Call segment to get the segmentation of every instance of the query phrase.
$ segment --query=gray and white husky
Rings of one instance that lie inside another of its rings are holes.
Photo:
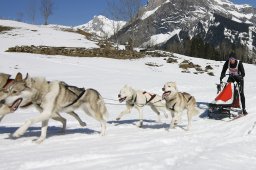
[[[166,106],[165,102],[160,95],[155,94],[144,91],[138,90],[136,90],[131,87],[127,85],[125,85],[120,91],[118,95],[119,102],[122,103],[124,100],[126,103],[126,109],[120,113],[116,120],[120,120],[123,115],[130,113],[132,108],[136,108],[138,110],[139,114],[139,118],[140,120],[138,125],[140,128],[143,124],[143,110],[142,112],[143,107],[147,105],[151,107],[151,108],[158,116],[157,122],[161,122],[160,113],[161,112],[163,112],[166,118],[169,116],[166,114]]]
[[[196,99],[188,93],[184,92],[178,92],[178,90],[175,82],[167,82],[162,89],[164,93],[162,94],[163,99],[165,99],[167,108],[171,113],[172,117],[170,126],[171,128],[175,128],[175,127],[180,120],[181,120],[181,115],[182,113],[186,108],[187,112],[188,125],[187,129],[189,130],[191,127],[191,121],[193,116],[197,114],[198,114],[198,110],[196,108]]]
[[[2,103],[10,106],[15,105],[15,107],[19,107],[19,105],[23,105],[31,102],[37,107],[39,106],[41,111],[40,115],[38,115],[28,120],[17,130],[13,133],[11,137],[17,138],[24,134],[29,127],[33,124],[38,122],[42,122],[41,133],[40,137],[37,140],[38,143],[42,142],[46,137],[48,124],[49,119],[60,112],[67,112],[65,113],[73,112],[77,109],[81,109],[90,116],[94,118],[100,122],[101,126],[101,135],[105,135],[106,128],[107,109],[102,97],[97,90],[91,89],[78,88],[74,86],[68,86],[67,84],[60,81],[54,81],[48,82],[45,78],[35,77],[30,77],[28,76],[24,79],[15,81],[8,89],[8,95]]]
[[[22,75],[21,73],[17,73],[15,79],[13,79],[12,80],[11,75],[4,73],[0,73],[0,101],[2,100],[0,103],[0,122],[7,114],[15,112],[18,108],[27,108],[33,106],[32,104],[33,102],[31,101],[25,104],[21,105],[18,105],[21,103],[17,102],[14,102],[12,105],[8,106],[8,105],[3,103],[3,98],[4,100],[8,95],[8,91],[9,87],[11,87],[15,81],[19,81],[22,80]],[[64,132],[66,128],[66,119],[59,114],[60,113],[55,113],[51,118],[54,120],[61,122],[63,127],[62,130],[62,132]],[[79,123],[82,127],[86,126],[86,123],[82,121],[78,115],[74,112],[67,112],[67,113],[75,118]],[[38,104],[37,105],[33,105],[41,112],[41,110],[42,110]]]

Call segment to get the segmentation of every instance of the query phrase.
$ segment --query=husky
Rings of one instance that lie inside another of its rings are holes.
[[[191,126],[191,121],[193,116],[197,114],[198,114],[198,110],[196,108],[196,102],[195,98],[188,93],[184,92],[178,92],[177,87],[175,82],[169,82],[165,84],[163,88],[162,87],[163,93],[162,98],[165,99],[167,108],[171,113],[172,117],[170,125],[171,128],[175,128],[175,127],[180,120],[181,120],[181,116],[182,112],[186,109],[187,111],[187,115],[188,123],[187,130],[190,130]]]
[[[160,95],[155,94],[144,91],[138,90],[136,90],[131,87],[127,85],[125,85],[120,91],[118,95],[118,99],[121,104],[124,100],[126,103],[126,109],[120,113],[116,120],[120,120],[122,116],[131,112],[131,110],[133,107],[137,109],[139,113],[139,120],[140,118],[139,124],[137,124],[138,127],[142,127],[143,123],[143,117],[142,108],[147,105],[149,105],[154,112],[158,115],[158,117],[157,121],[160,122],[161,122],[160,113],[160,111],[164,113],[165,117],[167,118],[168,116],[166,112],[166,106],[165,102]]]
[[[6,93],[5,93],[7,88],[13,83],[14,79],[9,78],[11,77],[11,75],[4,73],[0,73],[0,100],[4,99],[6,97]]]
[[[77,109],[81,108],[85,113],[99,121],[101,125],[101,135],[105,135],[106,127],[107,109],[103,100],[99,92],[93,89],[88,89],[80,88],[73,86],[68,86],[67,84],[60,81],[46,81],[46,79],[42,77],[30,77],[28,74],[25,79],[17,80],[9,87],[7,96],[8,95],[2,103],[7,105],[10,107],[14,105],[16,107],[32,102],[35,107],[39,107],[41,111],[40,115],[34,117],[28,120],[17,130],[10,136],[13,138],[17,138],[23,135],[29,127],[33,124],[38,122],[42,122],[41,133],[40,137],[35,142],[39,143],[43,142],[46,137],[47,132],[48,122],[51,117],[55,117],[60,112],[67,112],[65,113],[73,112]]]
[[[22,75],[21,73],[17,73],[15,79],[10,78],[11,76],[11,75],[4,73],[0,73],[0,101],[1,101],[6,98],[8,93],[7,90],[12,84],[16,81],[22,80]],[[7,114],[15,112],[18,108],[17,104],[19,103],[17,102],[10,106],[7,105],[2,102],[0,102],[0,122]],[[63,117],[58,113],[55,113],[51,118],[62,123],[62,132],[65,132],[66,126],[66,119]],[[74,117],[79,123],[82,127],[86,126],[86,123],[82,121],[78,115],[74,112],[68,112],[68,114]],[[19,108],[26,108],[31,107],[32,103],[32,101],[29,101],[28,103],[24,105],[20,105]],[[38,104],[37,106],[36,104],[36,109],[40,111],[41,111],[41,109]]]

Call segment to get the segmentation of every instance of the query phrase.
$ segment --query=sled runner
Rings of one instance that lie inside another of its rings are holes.
[[[235,119],[242,116],[240,116],[240,115],[242,111],[241,109],[239,85],[236,81],[232,82],[222,82],[219,84],[217,84],[217,95],[215,99],[209,104],[208,113],[208,117],[212,119],[220,120],[226,118]],[[234,79],[235,78],[231,75],[230,75],[228,76]]]

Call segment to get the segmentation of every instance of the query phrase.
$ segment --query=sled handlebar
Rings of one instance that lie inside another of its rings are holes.
[[[234,81],[238,80],[242,80],[244,78],[240,75],[229,74],[225,74],[225,76],[223,78],[227,76],[228,76],[234,80]]]

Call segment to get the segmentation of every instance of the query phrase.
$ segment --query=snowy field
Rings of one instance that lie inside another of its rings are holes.
[[[155,122],[157,117],[147,106],[144,110],[144,125],[141,129],[135,125],[138,120],[138,113],[133,109],[131,114],[125,116],[119,121],[114,120],[125,107],[116,101],[120,89],[126,84],[138,89],[146,90],[162,95],[161,89],[167,81],[176,81],[179,90],[188,92],[195,96],[198,103],[207,103],[212,101],[216,95],[216,88],[215,83],[219,83],[219,77],[223,62],[198,59],[177,55],[179,62],[188,59],[201,66],[211,65],[214,69],[215,77],[205,74],[182,73],[177,64],[168,64],[162,58],[148,57],[137,60],[120,60],[101,58],[87,58],[39,55],[20,53],[10,53],[4,52],[6,47],[25,43],[22,37],[16,39],[6,34],[0,34],[0,71],[14,75],[18,72],[28,73],[32,76],[43,76],[50,80],[62,80],[71,85],[88,88],[92,87],[98,90],[106,101],[109,114],[107,129],[107,136],[99,136],[100,124],[96,121],[78,110],[79,117],[87,123],[87,127],[80,127],[75,119],[64,113],[61,114],[68,120],[66,134],[61,133],[61,124],[50,119],[47,138],[41,145],[31,142],[40,135],[40,124],[35,124],[31,126],[24,136],[15,140],[7,138],[12,133],[28,119],[39,113],[34,109],[19,110],[5,117],[0,124],[0,160],[0,170],[27,170],[31,169],[50,170],[62,169],[69,170],[103,170],[107,169],[116,170],[143,170],[147,169],[160,170],[196,170],[200,169],[223,170],[253,170],[256,166],[256,108],[255,104],[256,84],[255,73],[256,69],[255,65],[244,64],[246,73],[245,82],[245,92],[248,116],[229,122],[204,119],[198,117],[206,111],[199,108],[200,114],[193,118],[191,131],[183,131],[188,122],[184,113],[181,125],[174,129],[167,130],[170,120],[162,116],[162,123]],[[60,47],[74,37],[65,33],[66,37],[61,43]],[[153,62],[163,66],[160,67],[151,67],[144,64],[148,62]],[[84,45],[85,41],[76,39],[74,43],[78,46]],[[40,37],[37,42],[34,36],[35,45],[40,44]],[[49,39],[49,44],[54,44],[53,39]],[[37,25],[36,29],[41,30]]]

